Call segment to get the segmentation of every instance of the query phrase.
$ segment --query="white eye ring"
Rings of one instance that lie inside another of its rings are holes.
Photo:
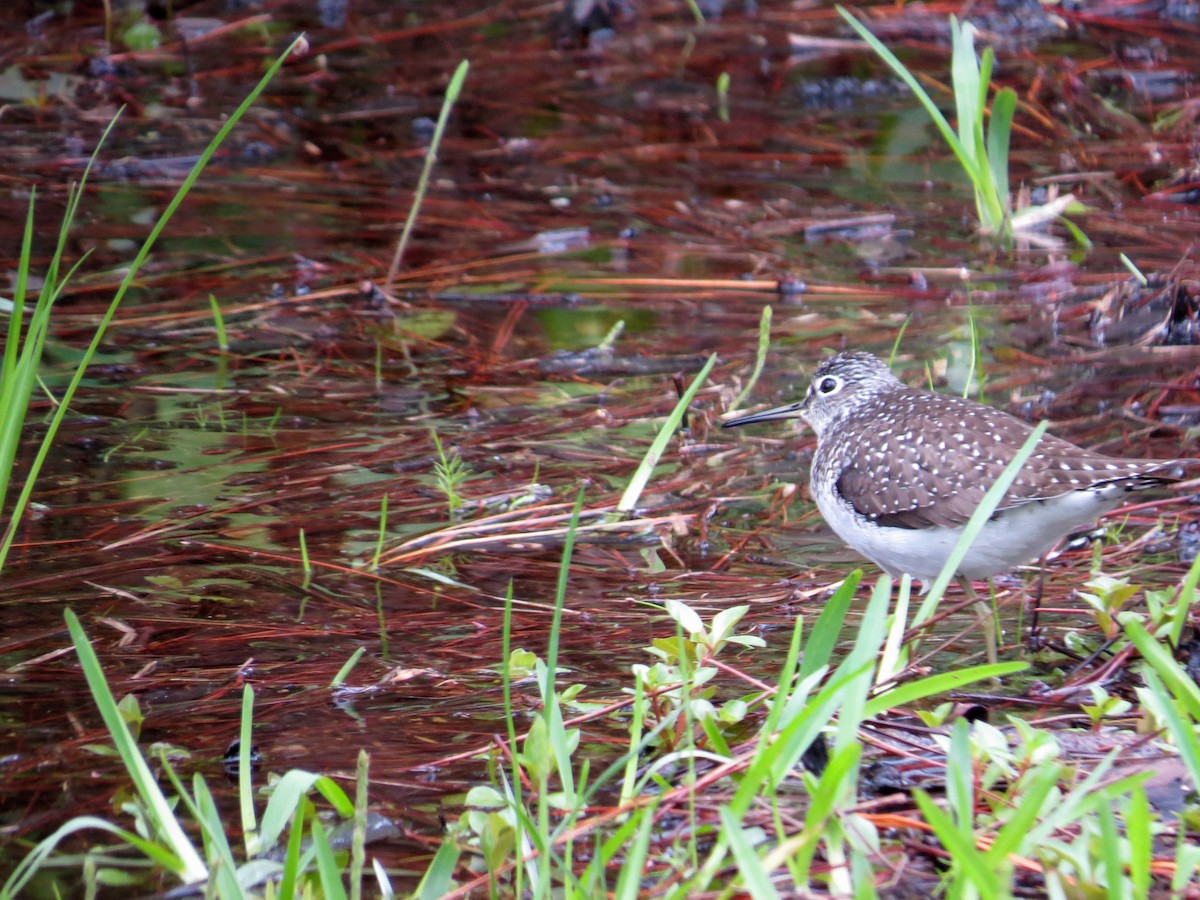
[[[814,384],[817,393],[823,396],[829,396],[838,392],[843,385],[842,379],[836,376],[826,375]]]

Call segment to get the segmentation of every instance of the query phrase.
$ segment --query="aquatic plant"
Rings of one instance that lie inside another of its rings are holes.
[[[960,22],[953,14],[948,18],[952,45],[951,76],[957,120],[957,131],[950,123],[910,70],[873,34],[841,5],[836,7],[840,15],[909,88],[923,106],[957,159],[972,185],[980,232],[1008,242],[1016,232],[1027,232],[1062,214],[1074,201],[1073,195],[1065,195],[1045,204],[1014,211],[1009,182],[1009,145],[1017,98],[1014,89],[1005,87],[995,92],[989,116],[988,98],[995,54],[991,47],[985,48],[981,57],[976,53],[974,40],[975,28],[968,20]]]

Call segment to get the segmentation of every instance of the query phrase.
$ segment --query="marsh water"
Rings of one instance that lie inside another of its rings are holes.
[[[119,311],[44,467],[0,584],[0,816],[0,870],[74,814],[113,815],[124,772],[90,748],[105,741],[62,621],[67,606],[84,621],[116,694],[139,697],[142,742],[166,741],[191,753],[183,767],[219,782],[247,682],[256,687],[255,740],[269,771],[298,767],[348,777],[360,747],[372,755],[372,804],[402,828],[383,855],[396,871],[422,871],[469,786],[488,780],[480,755],[505,728],[499,680],[505,593],[513,593],[512,646],[545,653],[567,512],[581,489],[590,522],[611,511],[677,398],[712,353],[718,362],[631,516],[579,538],[567,585],[560,666],[590,704],[618,701],[651,640],[674,633],[660,601],[681,598],[705,615],[747,602],[745,627],[768,644],[736,662],[768,679],[778,668],[796,615],[809,615],[859,561],[826,530],[804,487],[814,437],[790,424],[722,434],[718,425],[751,375],[764,306],[773,309],[766,369],[741,408],[796,399],[824,351],[852,347],[888,353],[899,338],[899,369],[909,381],[973,395],[1029,419],[1052,418],[1058,435],[1123,456],[1196,456],[1200,363],[1195,332],[1200,18],[1194,5],[975,4],[969,13],[998,57],[995,79],[1018,89],[1012,179],[1038,199],[1070,190],[1089,208],[1071,216],[1090,246],[1057,223],[1010,248],[978,237],[969,187],[922,109],[825,5],[714,3],[703,26],[677,3],[596,4],[591,18],[515,0],[493,4],[176,4],[170,15],[80,3],[69,13],[22,3],[0,12],[0,129],[5,143],[0,214],[6,273],[14,272],[30,191],[37,188],[34,272],[44,272],[71,184],[115,114],[69,240],[70,264],[88,255],[59,302],[17,475],[27,472],[52,406],[140,243],[209,138],[295,33],[308,33],[308,54],[289,63],[214,159],[167,229]],[[1197,515],[1184,493],[1130,513],[1104,564],[1167,585],[1187,569],[1176,534]],[[931,80],[930,92],[948,108],[946,9],[887,6],[867,13],[874,30]],[[382,289],[452,71],[465,58],[471,65],[391,294]],[[1069,612],[1094,550],[1074,545],[1053,561],[1042,589],[1052,636],[1088,625]],[[938,666],[979,658],[973,619],[966,613],[942,621]],[[456,509],[436,476],[439,446],[461,465]],[[584,739],[599,761],[624,725],[599,719]],[[1009,654],[1020,655],[1022,600],[1007,607]],[[358,647],[366,650],[341,691],[328,685]],[[533,714],[537,692],[519,685],[518,709]],[[1139,285],[1121,254],[1149,278]]]

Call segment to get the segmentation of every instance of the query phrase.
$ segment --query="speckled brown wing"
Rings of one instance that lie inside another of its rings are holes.
[[[878,421],[904,421],[902,433],[885,426],[876,436],[873,450],[860,445],[841,447],[844,464],[834,488],[857,512],[879,525],[899,528],[962,527],[973,513],[986,493],[1034,430],[1028,424],[1006,413],[950,396],[934,415],[928,415],[929,406],[918,391],[897,391],[888,397],[887,411]],[[998,507],[1002,510],[1092,485],[1100,485],[1140,475],[1148,476],[1129,483],[1130,491],[1175,478],[1158,472],[1173,466],[1173,461],[1116,459],[1091,452],[1047,434]]]

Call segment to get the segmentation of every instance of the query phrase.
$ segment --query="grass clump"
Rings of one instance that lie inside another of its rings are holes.
[[[974,42],[975,26],[950,15],[949,22],[952,45],[951,75],[958,129],[951,126],[937,105],[906,66],[856,18],[840,5],[836,7],[840,15],[909,88],[923,106],[957,159],[972,185],[980,232],[1007,242],[1017,233],[1025,233],[1061,215],[1074,201],[1073,195],[1065,195],[1045,204],[1014,211],[1009,182],[1009,149],[1012,125],[1017,103],[1016,91],[1006,87],[995,92],[989,116],[988,101],[994,58],[992,47],[985,48],[981,56],[977,55]]]

